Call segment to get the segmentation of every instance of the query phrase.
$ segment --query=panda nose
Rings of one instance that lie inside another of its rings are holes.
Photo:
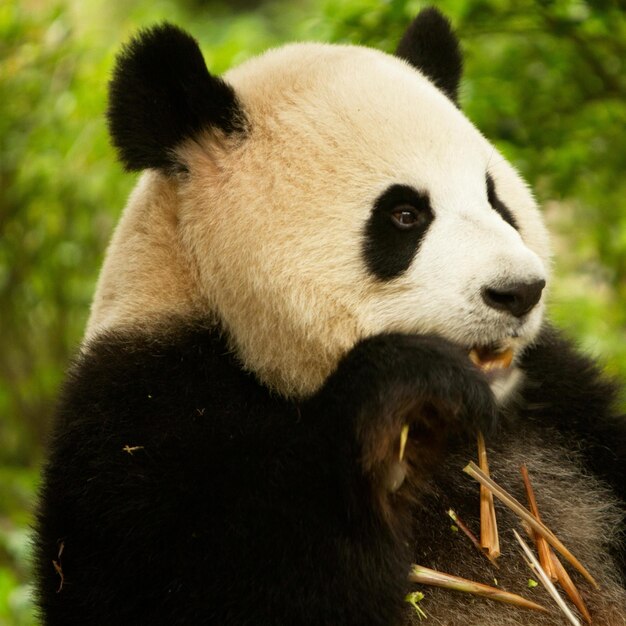
[[[530,282],[518,282],[496,287],[483,287],[481,294],[483,299],[486,304],[493,309],[505,311],[518,318],[523,316],[529,312],[540,300],[542,292],[546,284],[545,280],[541,279]]]

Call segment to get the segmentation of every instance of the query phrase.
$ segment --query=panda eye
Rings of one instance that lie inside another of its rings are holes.
[[[384,281],[393,279],[408,269],[417,253],[421,243],[435,217],[434,212],[431,207],[428,192],[420,191],[409,185],[393,184],[383,191],[375,201],[369,218],[365,225],[363,243],[363,254],[368,270],[377,278]]]
[[[401,205],[394,208],[390,215],[393,225],[402,230],[409,230],[417,226],[420,222],[420,212],[415,207],[408,205]]]

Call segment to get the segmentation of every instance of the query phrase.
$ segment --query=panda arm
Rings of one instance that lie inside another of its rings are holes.
[[[407,419],[416,428],[406,454],[411,463],[425,467],[433,440],[418,408],[427,408],[432,420],[440,397],[456,399],[457,408],[444,413],[471,420],[492,410],[492,400],[485,382],[453,352],[452,347],[436,340],[391,336],[371,339],[353,348],[318,394],[298,405],[274,396],[241,369],[220,339],[204,330],[170,341],[113,337],[89,348],[71,374],[63,399],[49,463],[44,474],[37,554],[40,600],[48,625],[131,623],[142,624],[338,624],[371,626],[395,624],[401,607],[409,564],[410,500],[401,489],[389,490],[389,469],[397,457],[400,432]],[[63,570],[62,582],[53,561]]]

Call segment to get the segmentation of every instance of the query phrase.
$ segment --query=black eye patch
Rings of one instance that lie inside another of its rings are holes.
[[[488,200],[491,206],[502,218],[507,223],[517,230],[519,230],[518,225],[510,209],[501,201],[496,193],[495,184],[492,178],[488,173],[486,176],[487,192]]]
[[[434,218],[428,195],[420,192],[409,186],[396,184],[391,186],[379,196],[375,203],[370,217],[364,229],[363,256],[368,270],[380,280],[389,280],[399,276],[408,269],[418,250],[421,242]]]

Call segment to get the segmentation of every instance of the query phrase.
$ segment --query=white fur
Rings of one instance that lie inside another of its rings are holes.
[[[249,135],[240,141],[210,133],[181,145],[179,155],[191,172],[184,178],[169,181],[159,174],[147,174],[134,195],[111,245],[94,302],[87,339],[106,328],[144,323],[148,316],[203,313],[222,321],[242,362],[272,388],[287,396],[303,396],[317,389],[342,355],[361,337],[383,331],[435,332],[468,347],[508,339],[521,348],[537,335],[544,304],[537,306],[524,322],[486,306],[480,295],[481,288],[498,282],[548,277],[549,254],[546,233],[531,194],[512,168],[438,89],[404,61],[367,48],[296,43],[267,53],[229,72],[224,78],[233,85],[249,122]],[[412,265],[402,276],[381,282],[367,271],[362,254],[363,229],[376,198],[393,183],[410,185],[429,194],[436,217]],[[519,234],[488,205],[485,180],[487,170],[495,178],[497,193],[514,214],[521,230]],[[150,228],[157,205],[172,217],[166,228]],[[151,241],[127,233],[141,226]],[[127,269],[129,257],[140,271],[133,275]]]

